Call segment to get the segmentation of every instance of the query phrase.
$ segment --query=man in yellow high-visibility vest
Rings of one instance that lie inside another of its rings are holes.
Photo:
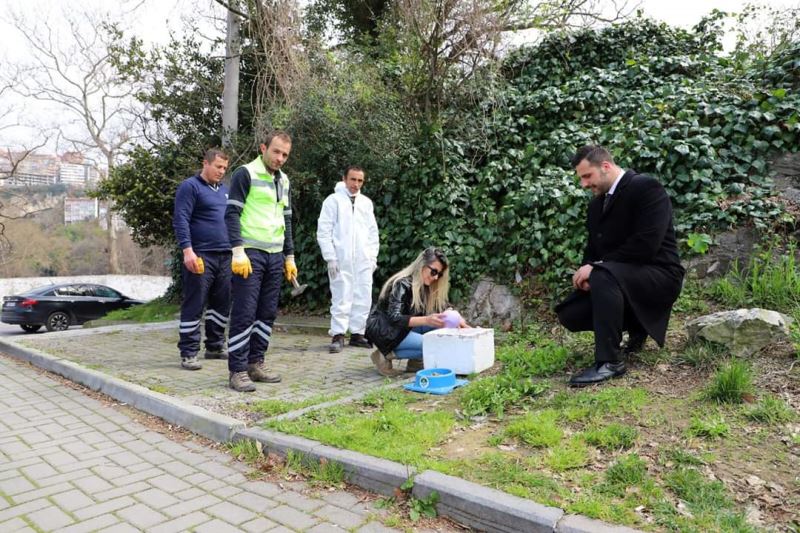
[[[260,147],[261,155],[251,162],[237,169],[232,176],[225,217],[232,249],[232,305],[228,343],[230,383],[232,389],[243,392],[255,391],[255,382],[277,383],[281,380],[280,375],[267,371],[263,361],[271,339],[273,324],[277,314],[282,274],[290,281],[298,275],[294,259],[291,219],[292,212],[289,179],[280,169],[288,159],[292,143],[291,138],[286,132],[277,131],[270,134]]]

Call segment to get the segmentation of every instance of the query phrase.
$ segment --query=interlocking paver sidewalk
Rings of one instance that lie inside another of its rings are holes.
[[[237,393],[228,387],[227,361],[202,359],[203,369],[196,371],[182,370],[176,344],[178,339],[177,322],[155,325],[76,329],[54,334],[22,335],[14,338],[15,342],[149,388],[173,396],[191,404],[250,422],[255,416],[242,407],[265,398],[293,402],[309,401],[316,403],[352,396],[383,386],[390,381],[375,372],[369,357],[370,350],[346,346],[340,354],[328,353],[329,338],[324,329],[313,323],[307,328],[277,326],[266,357],[267,367],[283,375],[283,382],[276,384],[258,384],[256,393]]]
[[[58,531],[64,533],[96,531],[151,531],[156,532],[199,531],[395,531],[374,520],[376,510],[347,492],[322,490],[321,495],[300,493],[304,483],[281,484],[247,480],[247,466],[232,460],[227,454],[191,441],[175,442],[132,419],[120,405],[107,405],[24,364],[0,354],[0,527],[0,531]]]

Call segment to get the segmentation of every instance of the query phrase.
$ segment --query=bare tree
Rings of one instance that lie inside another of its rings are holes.
[[[447,98],[458,97],[460,88],[473,77],[477,69],[495,58],[505,33],[535,28],[544,32],[579,28],[601,23],[610,23],[629,15],[635,7],[629,7],[629,1],[611,2],[596,0],[397,0],[394,5],[394,26],[396,33],[390,36],[403,52],[400,56],[404,71],[403,80],[419,111],[430,119],[435,118]]]
[[[71,12],[60,15],[59,28],[66,28],[65,33],[59,33],[49,21],[37,18],[35,25],[19,16],[13,16],[15,25],[25,38],[30,48],[30,64],[16,66],[12,79],[12,90],[25,98],[52,103],[64,112],[59,125],[60,136],[76,150],[98,152],[102,155],[109,171],[113,168],[123,148],[130,143],[134,129],[135,114],[131,112],[132,97],[137,89],[135,85],[121,78],[112,64],[112,48],[123,40],[123,34],[116,25],[98,19],[91,13]],[[116,236],[110,209],[108,215],[108,266],[111,273],[119,272],[119,263]]]

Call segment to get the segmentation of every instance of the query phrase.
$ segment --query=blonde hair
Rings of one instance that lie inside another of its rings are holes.
[[[396,282],[400,279],[407,277],[411,278],[412,297],[411,308],[412,312],[417,313],[429,314],[443,312],[448,305],[449,275],[448,261],[444,252],[437,248],[430,247],[421,252],[413,262],[389,278],[382,288],[378,299],[385,299]],[[442,264],[443,268],[436,280],[426,287],[422,280],[422,269],[437,260]]]

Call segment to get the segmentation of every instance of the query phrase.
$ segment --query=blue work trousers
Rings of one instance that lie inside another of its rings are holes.
[[[272,329],[277,313],[284,268],[284,253],[271,253],[247,247],[245,251],[251,262],[252,272],[246,279],[237,275],[232,276],[232,305],[228,346],[229,354],[228,365],[231,372],[247,371],[247,365],[263,361],[271,339]]]
[[[179,339],[178,346],[181,357],[192,357],[198,355],[201,339],[201,323],[205,309],[205,346],[207,350],[216,351],[224,349],[225,329],[228,323],[231,301],[231,252],[207,252],[201,251],[196,253],[204,262],[204,273],[195,275],[182,265],[182,298],[179,329]]]

